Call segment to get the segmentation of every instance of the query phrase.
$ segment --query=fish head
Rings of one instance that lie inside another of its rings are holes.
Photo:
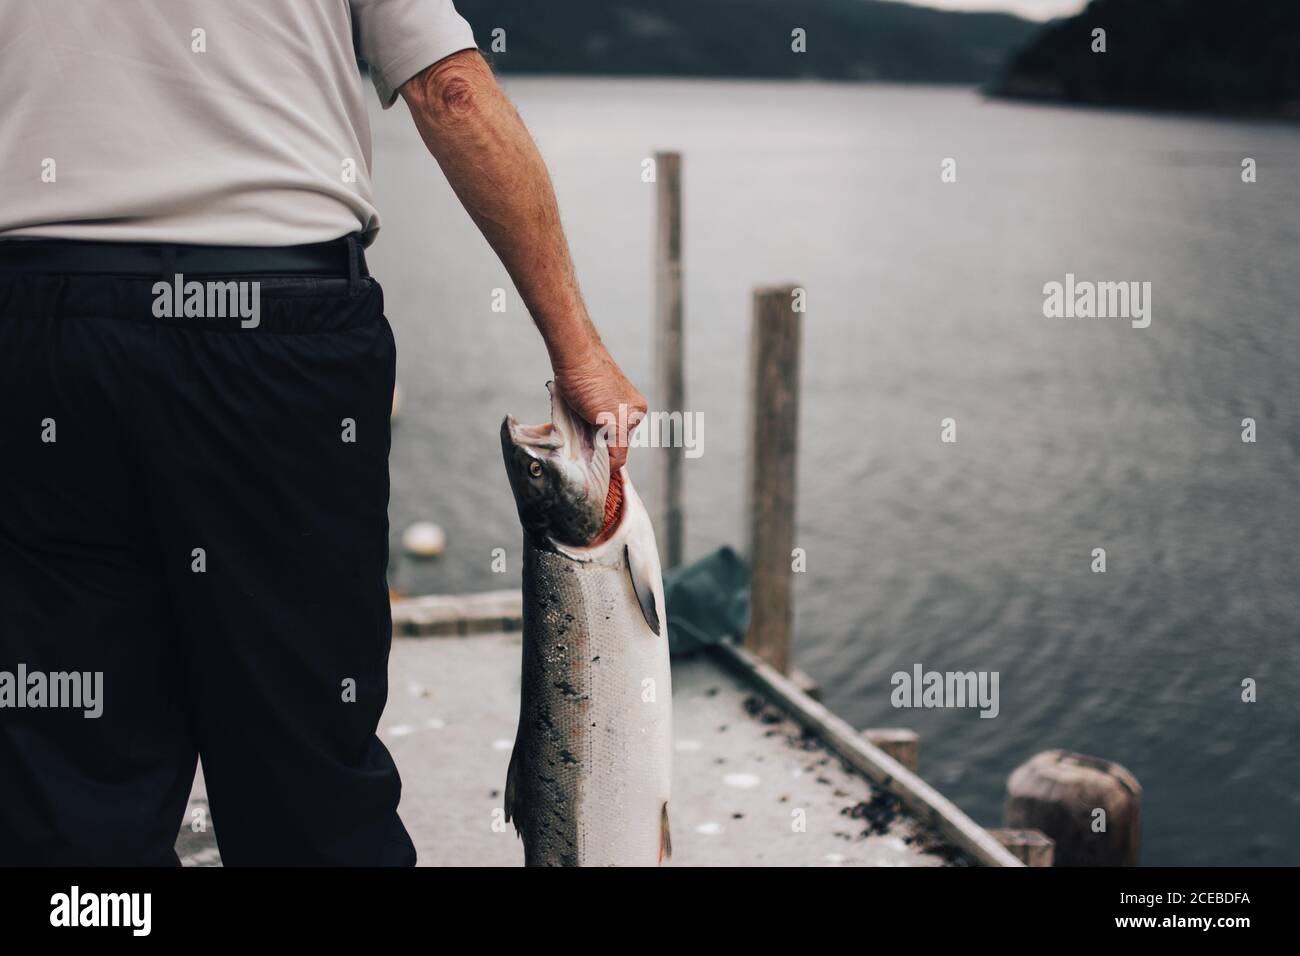
[[[546,383],[551,396],[551,422],[540,425],[524,425],[507,415],[501,426],[501,442],[506,469],[523,529],[541,545],[550,541],[573,547],[584,547],[597,538],[605,524],[605,506],[610,484],[610,457],[603,430],[586,422],[569,407],[553,383]]]

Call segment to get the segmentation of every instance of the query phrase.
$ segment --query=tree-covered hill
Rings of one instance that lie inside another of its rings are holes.
[[[457,0],[457,7],[473,25],[481,49],[490,50],[495,28],[505,29],[506,51],[492,54],[494,66],[503,72],[589,74],[710,76],[983,83],[993,79],[1009,54],[1027,42],[1037,25],[1009,14],[949,12],[878,0],[563,0],[551,4],[532,0]],[[807,31],[807,53],[791,52],[791,34],[796,27]]]
[[[1047,25],[1024,49],[1011,58],[1007,69],[991,88],[996,95],[1096,104],[1300,116],[1300,0],[1093,0],[1081,15]],[[1093,30],[1105,29],[1106,53],[1093,53]]]

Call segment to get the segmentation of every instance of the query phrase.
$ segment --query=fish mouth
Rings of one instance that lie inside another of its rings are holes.
[[[552,453],[561,454],[573,461],[590,466],[597,451],[597,429],[576,414],[559,393],[553,381],[547,381],[546,386],[550,395],[551,422],[535,425],[520,424],[513,416],[506,415],[505,425],[512,442],[534,452],[540,456]]]
[[[551,427],[562,439],[563,447],[572,459],[587,464],[591,462],[596,450],[596,429],[575,413],[560,394],[553,381],[547,381],[546,386],[550,395],[551,407]]]
[[[504,423],[511,441],[516,445],[544,452],[556,450],[563,444],[563,437],[557,431],[551,422],[537,425],[526,425],[519,423],[512,415],[507,415]]]
[[[570,407],[553,382],[546,383],[550,397],[551,422],[526,426],[508,414],[502,423],[501,436],[512,487],[525,529],[570,546],[586,546],[607,536],[621,510],[622,477],[610,474],[610,457],[603,430],[587,422]]]

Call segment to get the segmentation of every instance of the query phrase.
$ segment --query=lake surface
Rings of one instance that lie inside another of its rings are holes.
[[[1037,751],[1059,746],[1120,761],[1144,785],[1144,864],[1300,864],[1300,378],[1300,215],[1300,126],[987,102],[966,89],[814,84],[516,78],[507,82],[552,171],[587,300],[611,350],[648,393],[651,377],[653,187],[641,181],[642,161],[657,149],[681,149],[684,157],[688,409],[704,416],[704,455],[687,463],[687,559],[742,540],[749,290],[789,279],[807,287],[798,530],[808,569],[797,577],[797,663],[823,684],[828,704],[858,726],[910,726],[922,734],[922,774],[984,825],[999,825],[1007,773]],[[464,215],[400,106],[374,117],[376,185],[385,227],[371,254],[397,335],[404,404],[392,451],[394,541],[410,521],[430,517],[448,530],[448,552],[433,564],[397,563],[392,581],[406,593],[500,588],[518,582],[520,538],[496,439],[502,414],[545,421],[546,356],[500,265]],[[999,672],[999,716],[982,720],[974,709],[897,710],[890,705],[891,675],[920,663],[926,670]],[[1123,319],[1045,319],[1043,286],[1070,273],[1087,280],[1152,282],[1152,325],[1139,330]],[[654,451],[636,451],[631,469],[643,492],[653,493]],[[1258,161],[1258,183],[1241,182],[1242,157]],[[940,442],[940,419],[956,419],[957,443]],[[506,548],[509,573],[492,573],[492,549]],[[940,183],[940,162],[957,160],[957,183]],[[1240,441],[1244,417],[1257,420],[1258,442]],[[506,313],[492,311],[493,289],[509,289]],[[1093,548],[1106,549],[1107,572],[1092,573]],[[1257,702],[1241,701],[1244,679],[1256,681]]]

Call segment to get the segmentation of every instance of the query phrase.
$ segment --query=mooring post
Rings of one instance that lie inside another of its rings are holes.
[[[655,159],[657,201],[655,261],[655,348],[656,380],[652,408],[684,416],[683,318],[681,199],[681,154],[676,152],[656,152]],[[666,568],[676,567],[682,562],[684,529],[682,475],[684,452],[676,440],[658,449],[663,468],[658,512],[661,552]],[[674,438],[684,437],[684,431]]]
[[[746,647],[783,674],[790,674],[793,620],[792,591],[799,405],[802,304],[796,309],[796,285],[786,285],[754,290],[751,338],[751,390],[747,488],[750,526],[749,555],[752,570],[751,625],[745,640]]]
[[[902,728],[871,728],[862,730],[862,737],[913,772],[919,772],[919,735],[913,730]]]
[[[1054,866],[1136,866],[1140,856],[1142,787],[1125,767],[1111,761],[1059,749],[1037,754],[1017,768],[1008,779],[1003,824],[1008,829],[1038,829],[1054,842]]]

